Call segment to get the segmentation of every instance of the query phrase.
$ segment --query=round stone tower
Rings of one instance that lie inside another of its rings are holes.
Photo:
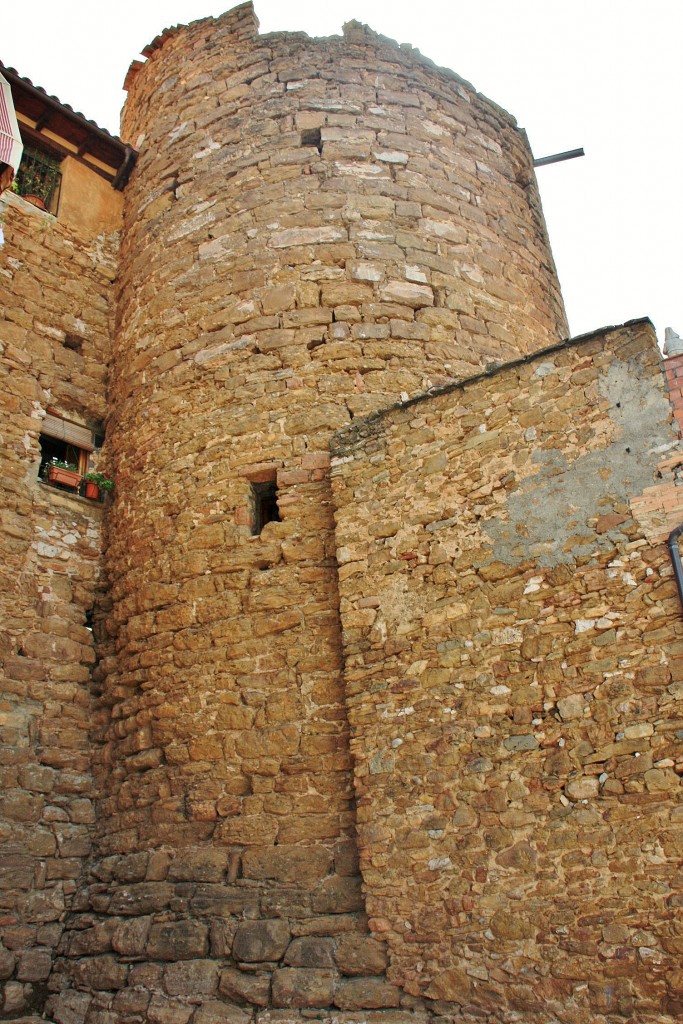
[[[362,416],[435,386],[553,343],[566,335],[566,322],[539,204],[528,144],[510,116],[452,73],[352,22],[338,39],[313,40],[302,34],[260,35],[251,3],[222,16],[163,33],[146,51],[147,63],[131,70],[122,135],[140,150],[127,192],[108,438],[116,467],[117,499],[109,517],[110,655],[102,661],[99,845],[94,881],[80,909],[102,915],[90,947],[82,921],[65,943],[64,971],[76,987],[97,991],[92,1006],[121,1018],[171,1006],[224,1005],[299,1007],[395,1007],[402,993],[387,981],[381,934],[368,935],[356,858],[351,752],[346,719],[328,452],[332,433]]]

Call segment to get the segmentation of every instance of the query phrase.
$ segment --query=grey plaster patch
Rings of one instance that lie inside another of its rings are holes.
[[[640,365],[636,360],[622,361],[616,358],[600,379],[600,393],[609,403],[608,416],[613,428],[612,437],[605,448],[583,454],[570,461],[563,450],[539,449],[531,456],[539,471],[522,481],[518,490],[511,494],[507,503],[508,518],[488,521],[484,528],[493,543],[495,559],[512,564],[521,557],[533,557],[540,566],[551,567],[561,563],[572,564],[578,555],[590,555],[604,545],[612,543],[608,535],[592,535],[589,543],[569,542],[571,538],[587,533],[589,520],[609,511],[614,502],[624,502],[654,483],[657,466],[657,449],[672,447],[674,441],[669,419],[669,402],[650,376],[642,378]]]

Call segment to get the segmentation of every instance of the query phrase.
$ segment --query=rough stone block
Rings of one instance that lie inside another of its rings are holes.
[[[400,991],[397,987],[390,984],[383,978],[372,977],[346,979],[340,982],[335,995],[335,1003],[340,1009],[355,1010],[364,1008],[375,1009],[398,1007],[400,1002]]]
[[[345,975],[380,975],[387,969],[387,955],[385,946],[372,936],[367,936],[350,933],[339,936],[335,941],[334,960],[341,973]]]
[[[215,993],[218,987],[218,978],[219,966],[214,960],[186,960],[171,964],[164,969],[164,985],[166,992],[170,995],[209,995]]]
[[[285,968],[274,971],[272,982],[272,1002],[275,1007],[307,1008],[332,1006],[334,996],[335,983],[338,976],[335,971],[312,969]]]
[[[242,1004],[250,1004],[263,1007],[268,1006],[270,999],[270,992],[271,978],[270,974],[248,974],[232,968],[227,968],[220,973],[219,991],[230,999]]]
[[[168,872],[168,880],[172,882],[179,881],[219,882],[224,878],[230,857],[230,852],[226,850],[216,849],[206,850],[183,850],[178,852],[170,864]]]
[[[361,880],[356,877],[337,877],[328,878],[319,888],[313,897],[313,908],[317,914],[343,914],[365,909],[361,888]]]
[[[316,937],[300,937],[293,940],[286,951],[284,962],[287,966],[313,968],[335,968],[335,958],[333,954],[333,939]]]
[[[217,1000],[202,1003],[193,1016],[193,1024],[248,1024],[253,1019],[250,1012]]]
[[[273,920],[241,922],[237,927],[233,943],[233,955],[236,960],[250,963],[269,962],[278,961],[284,954],[290,941],[291,935],[289,927],[284,920]]]
[[[196,921],[185,920],[160,924],[155,924],[151,926],[146,952],[151,959],[168,961],[187,960],[205,957],[208,952],[208,929],[206,925]]]
[[[243,877],[261,880],[270,879],[282,882],[298,882],[302,884],[316,883],[328,875],[331,867],[332,857],[329,851],[321,847],[278,846],[271,849],[249,850],[244,853],[242,861]]]

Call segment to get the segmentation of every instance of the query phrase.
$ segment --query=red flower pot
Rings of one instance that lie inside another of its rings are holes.
[[[51,465],[48,468],[48,478],[51,483],[60,484],[77,490],[80,484],[81,478],[80,474],[76,471],[68,470],[61,467]]]

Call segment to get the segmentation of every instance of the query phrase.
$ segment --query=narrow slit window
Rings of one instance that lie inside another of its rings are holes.
[[[264,526],[271,522],[281,522],[277,498],[278,494],[276,480],[251,484],[254,502],[254,513],[252,534],[256,536],[262,532]]]

